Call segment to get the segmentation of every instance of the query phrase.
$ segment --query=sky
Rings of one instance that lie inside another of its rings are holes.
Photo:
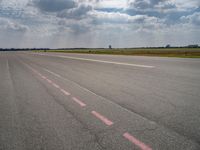
[[[200,0],[0,0],[0,48],[37,48],[41,47],[46,48],[69,48],[86,47],[90,48],[95,47],[107,47],[111,45],[116,48],[125,47],[141,47],[164,46],[168,44],[175,46],[182,46],[192,44],[200,44]]]

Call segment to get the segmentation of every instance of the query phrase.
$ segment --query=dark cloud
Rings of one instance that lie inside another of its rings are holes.
[[[162,6],[162,9],[170,9],[175,7],[174,3],[173,5],[169,0],[129,0],[129,4],[130,8],[141,9],[146,9],[155,8],[157,6]]]
[[[146,1],[142,0],[135,0],[137,1],[132,1],[129,3],[130,7],[140,9],[145,9],[150,7],[150,3]]]
[[[73,0],[36,0],[33,2],[40,10],[50,12],[56,12],[61,11],[65,9],[75,8],[74,7],[76,6],[76,2]]]

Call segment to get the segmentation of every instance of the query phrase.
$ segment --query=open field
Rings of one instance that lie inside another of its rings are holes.
[[[200,58],[200,48],[126,48],[128,49],[122,48],[124,49],[84,49],[60,50],[49,50],[49,52],[54,52],[71,53],[96,54],[104,54],[121,55],[127,55],[144,56],[152,56],[169,57],[175,57],[192,58]]]

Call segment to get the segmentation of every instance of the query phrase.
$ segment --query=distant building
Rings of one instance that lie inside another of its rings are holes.
[[[109,45],[109,49],[112,49],[112,47],[113,46]]]

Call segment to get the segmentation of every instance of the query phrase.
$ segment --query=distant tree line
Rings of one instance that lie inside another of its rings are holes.
[[[46,50],[75,50],[80,49],[78,50],[83,49],[83,50],[86,49],[90,49],[88,48],[58,48],[54,49],[48,48],[0,48],[0,51],[31,51]],[[92,48],[95,49],[103,49],[101,48]]]
[[[197,44],[191,45],[180,47],[173,47],[169,44],[167,44],[165,48],[199,48],[200,46]]]
[[[33,51],[42,50],[46,51],[51,50],[77,50],[92,49],[109,49],[107,48],[59,48],[55,49],[47,48],[0,48],[0,51]],[[144,49],[154,49],[169,48],[200,48],[200,46],[198,44],[185,46],[172,46],[169,44],[168,44],[164,47],[140,47],[134,48],[136,47],[130,48],[124,48],[127,49],[141,49],[139,48]],[[112,48],[110,44],[109,47],[110,50]]]
[[[0,51],[26,51],[39,50],[51,50],[48,48],[0,48]]]

